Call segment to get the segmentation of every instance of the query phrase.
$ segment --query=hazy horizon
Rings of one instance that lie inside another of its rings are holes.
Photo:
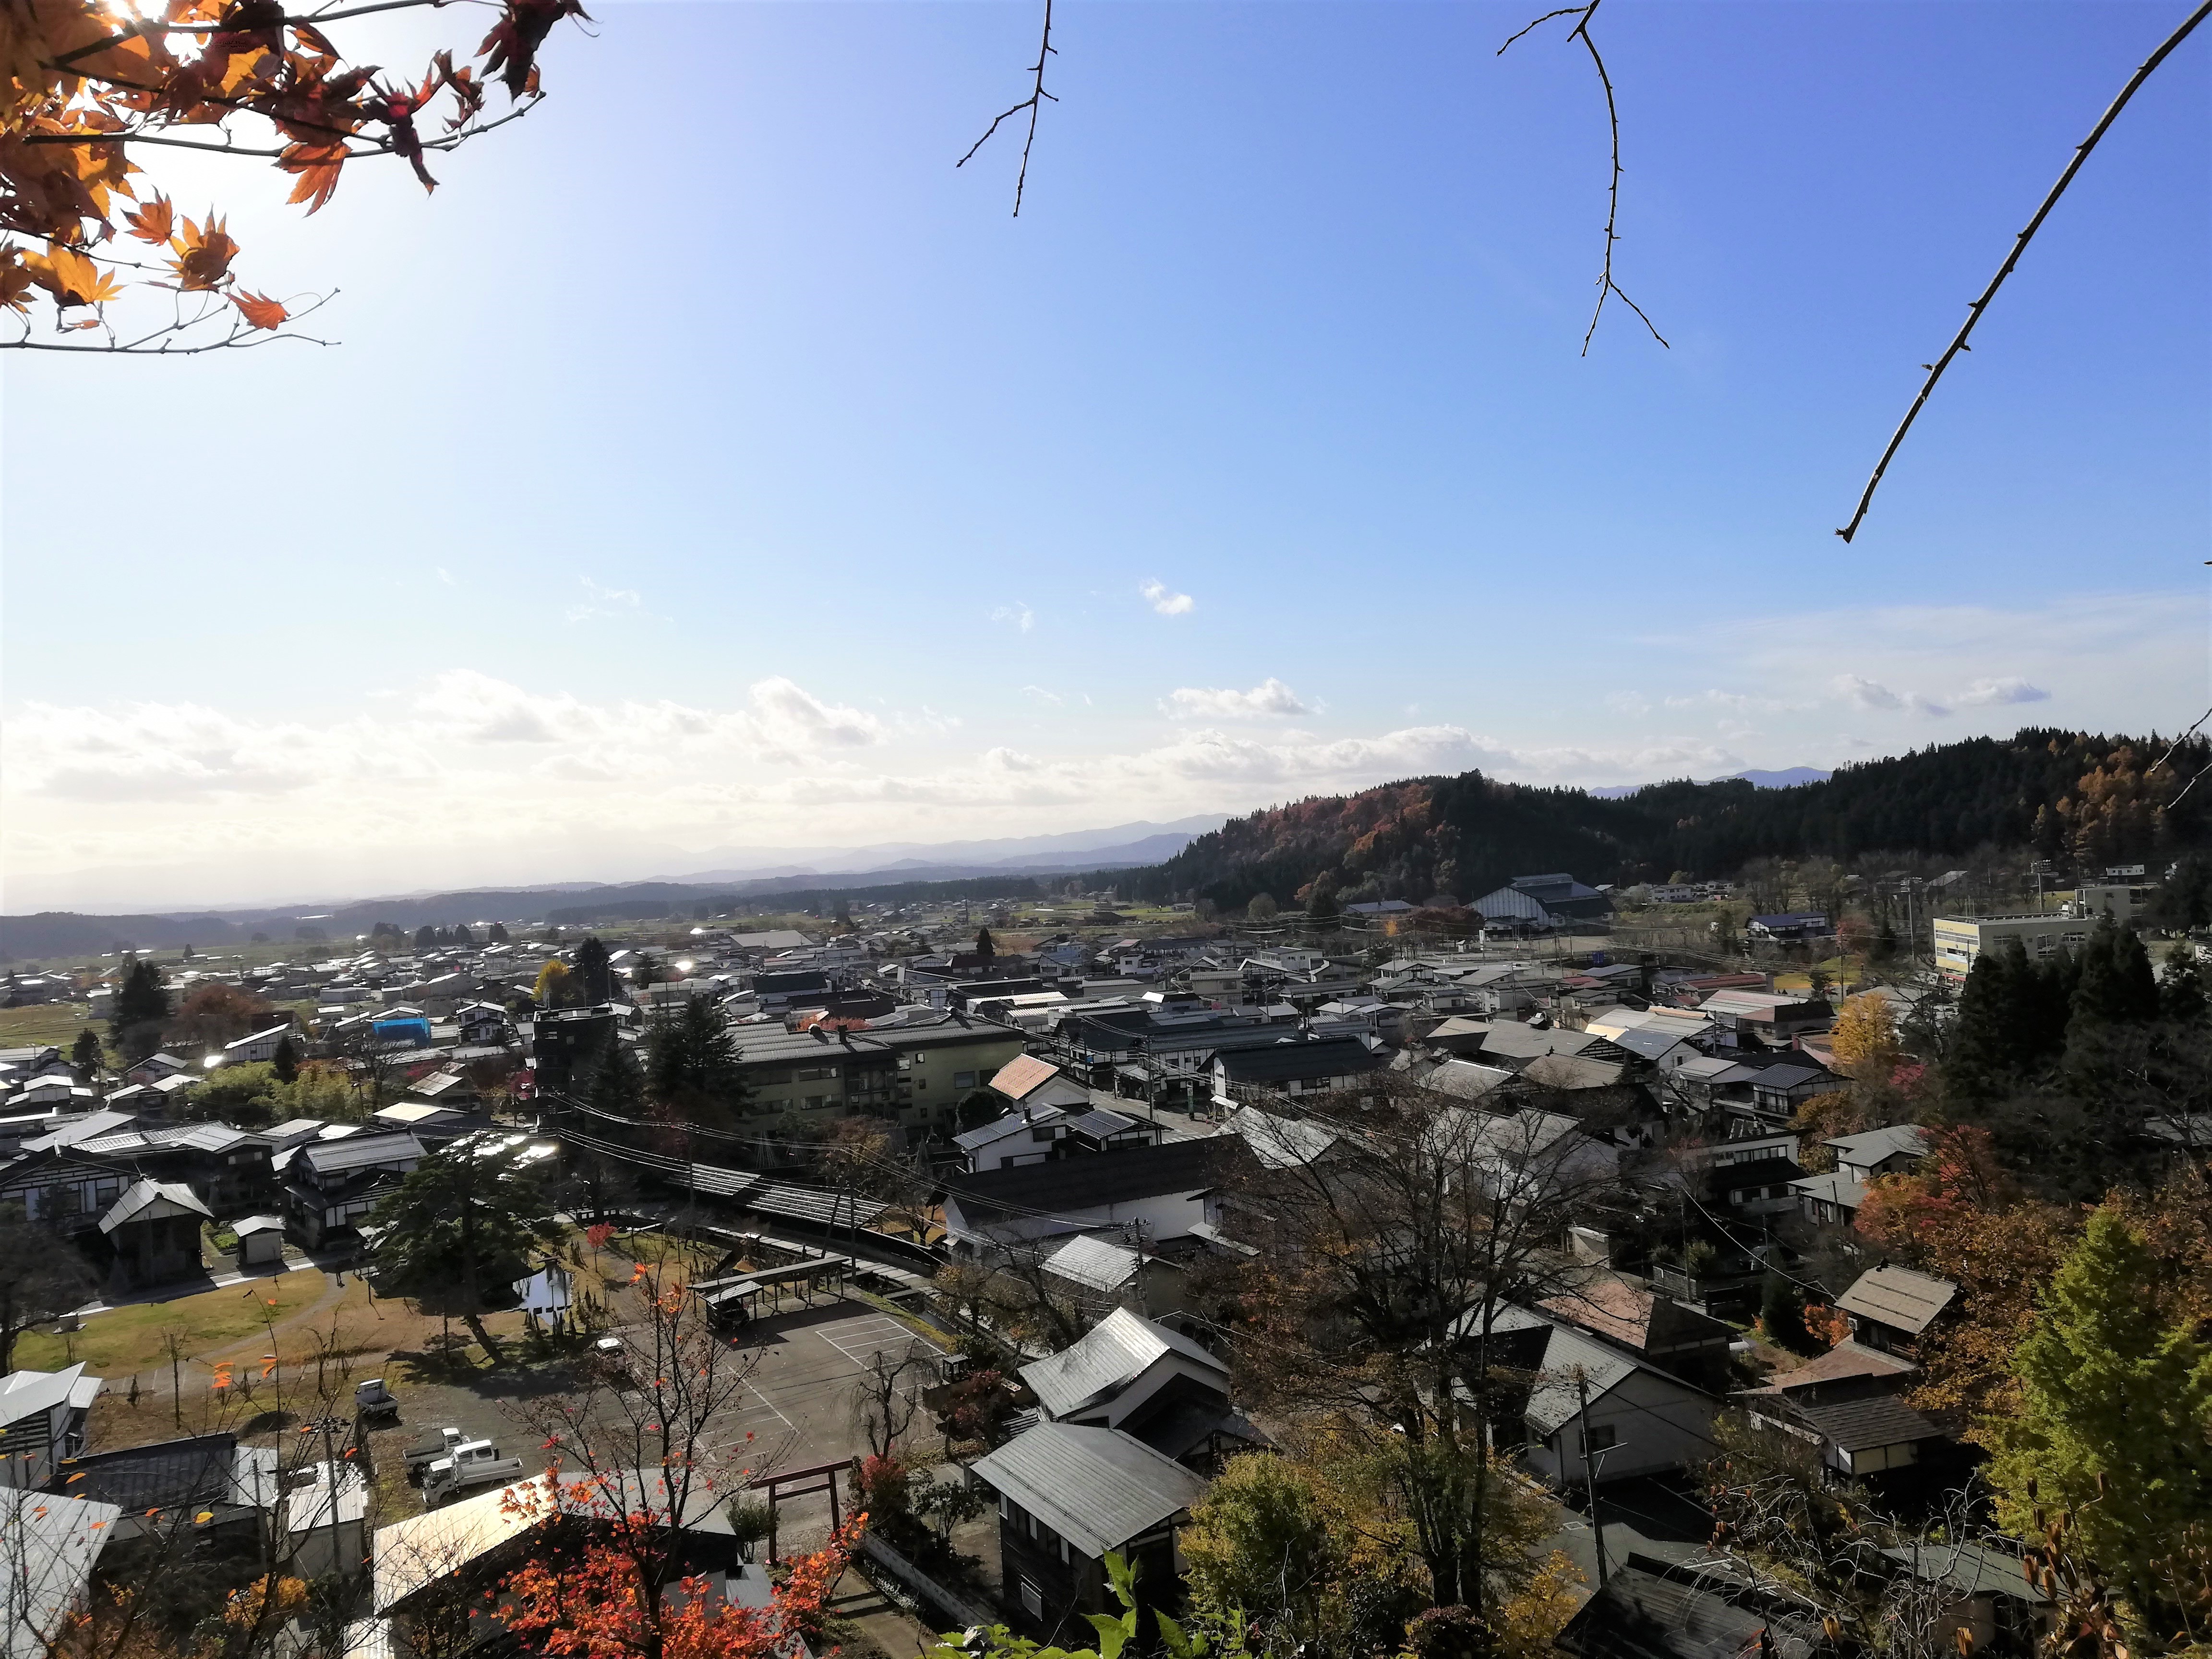
[[[355,165],[327,210],[304,219],[274,173],[187,160],[174,178],[217,196],[270,291],[342,290],[315,321],[340,341],[156,363],[11,357],[0,404],[0,908],[108,909],[665,875],[723,849],[929,844],[1226,813],[1428,772],[1595,786],[1840,763],[2025,724],[2171,733],[2206,706],[2212,112],[2212,59],[2196,41],[2154,77],[2100,148],[1934,398],[1852,546],[1833,536],[1920,379],[2089,125],[2175,17],[2160,3],[1636,7],[1599,14],[1625,146],[1617,275],[1672,348],[1615,305],[1581,356],[1605,210],[1606,125],[1588,61],[1544,31],[1495,56],[1533,11],[1491,3],[1061,5],[1052,88],[1018,220],[1009,149],[951,164],[1023,85],[1036,43],[1029,5],[615,3],[548,43],[543,108],[443,161],[433,198],[398,169]],[[714,96],[655,100],[651,147],[616,137],[623,112],[679,53],[721,65]],[[95,437],[51,412],[125,410],[162,396],[176,437]],[[449,17],[394,25],[407,62]]]

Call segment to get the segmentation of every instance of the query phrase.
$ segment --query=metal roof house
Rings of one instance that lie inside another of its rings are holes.
[[[1487,921],[1520,931],[1548,929],[1575,920],[1604,920],[1613,915],[1613,903],[1607,895],[1575,880],[1571,875],[1563,872],[1515,878],[1506,885],[1474,900],[1471,907]]]
[[[1036,1425],[973,1464],[969,1474],[999,1498],[1002,1570],[1010,1610],[1024,1632],[1049,1640],[1080,1626],[1082,1614],[1108,1610],[1104,1557],[1117,1553],[1138,1569],[1137,1592],[1140,1607],[1157,1606],[1160,1589],[1176,1588],[1175,1529],[1209,1489],[1207,1481],[1125,1432],[1107,1427],[1048,1421]]]
[[[1837,1301],[1837,1307],[1850,1317],[1854,1336],[1868,1346],[1917,1359],[1920,1340],[1957,1298],[1959,1287],[1949,1280],[1886,1264],[1863,1273]]]

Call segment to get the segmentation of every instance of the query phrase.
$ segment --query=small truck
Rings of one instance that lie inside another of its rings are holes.
[[[399,1403],[380,1376],[356,1383],[355,1394],[356,1418],[365,1429],[396,1425],[399,1420]]]
[[[450,1455],[431,1462],[423,1474],[422,1486],[425,1509],[448,1504],[482,1489],[524,1479],[526,1474],[521,1458],[500,1456],[493,1441],[464,1442],[455,1447]]]
[[[455,1449],[469,1438],[459,1427],[447,1426],[433,1437],[419,1441],[404,1453],[404,1469],[410,1484],[420,1485],[431,1463],[452,1455]]]

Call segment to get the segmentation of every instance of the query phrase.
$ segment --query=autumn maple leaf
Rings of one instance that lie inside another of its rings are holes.
[[[185,291],[209,291],[216,289],[228,278],[230,264],[239,251],[238,245],[225,233],[224,222],[215,217],[211,208],[204,230],[190,219],[185,220],[183,232],[176,244],[181,257],[171,262]]]
[[[230,297],[250,328],[272,331],[279,327],[287,320],[288,312],[283,304],[272,299],[240,290],[233,293]]]
[[[501,74],[512,97],[520,98],[531,88],[536,52],[556,22],[563,16],[574,15],[591,21],[579,0],[509,0],[504,15],[481,43],[477,52],[486,56],[485,70],[487,76]]]
[[[125,216],[131,236],[151,245],[168,244],[173,234],[174,213],[172,203],[166,197],[158,197],[138,211]]]

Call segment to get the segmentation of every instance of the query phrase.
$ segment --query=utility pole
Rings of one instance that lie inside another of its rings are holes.
[[[1595,1562],[1600,1589],[1603,1589],[1608,1583],[1609,1571],[1604,1540],[1597,1482],[1596,1462],[1591,1449],[1589,1416],[1589,1393],[1586,1372],[1578,1364],[1574,1370],[1578,1395],[1578,1413],[1582,1455],[1589,1503]]]

